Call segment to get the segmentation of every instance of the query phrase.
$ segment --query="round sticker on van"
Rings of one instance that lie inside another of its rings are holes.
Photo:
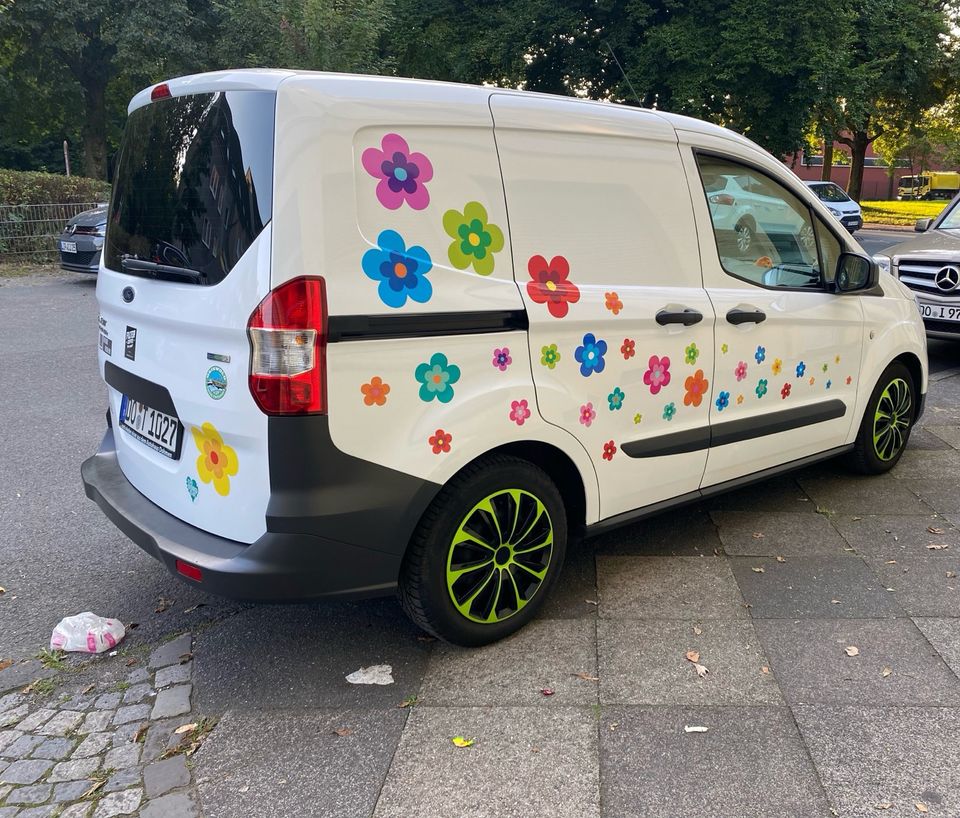
[[[206,390],[208,394],[212,399],[217,400],[221,399],[225,394],[227,386],[227,379],[224,371],[219,367],[214,366],[209,369],[206,374]]]

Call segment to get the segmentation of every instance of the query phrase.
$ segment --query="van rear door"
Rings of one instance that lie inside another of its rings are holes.
[[[159,507],[202,530],[242,542],[252,542],[264,533],[269,487],[266,417],[252,399],[247,383],[249,367],[248,318],[269,290],[276,90],[245,89],[204,91],[195,81],[170,84],[153,90],[156,99],[131,110],[117,167],[97,292],[100,309],[100,364],[109,389],[110,412],[120,467],[132,485]]]

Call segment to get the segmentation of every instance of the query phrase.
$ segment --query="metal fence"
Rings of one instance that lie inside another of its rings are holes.
[[[28,258],[47,259],[54,257],[57,252],[57,239],[70,218],[97,206],[97,202],[15,205],[0,205],[0,260],[24,260]]]

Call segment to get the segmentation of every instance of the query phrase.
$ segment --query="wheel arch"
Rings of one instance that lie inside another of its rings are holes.
[[[893,363],[899,362],[904,364],[910,373],[918,398],[913,407],[914,413],[913,421],[915,421],[920,408],[920,403],[919,396],[921,392],[923,380],[923,368],[920,359],[914,354],[910,352],[903,352],[891,360],[889,365]]]

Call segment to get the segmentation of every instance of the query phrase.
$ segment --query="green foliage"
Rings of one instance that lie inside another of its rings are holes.
[[[62,175],[39,172],[23,172],[0,169],[0,204],[7,205],[104,202],[109,200],[110,188],[108,183],[98,180],[75,176],[67,177]]]

